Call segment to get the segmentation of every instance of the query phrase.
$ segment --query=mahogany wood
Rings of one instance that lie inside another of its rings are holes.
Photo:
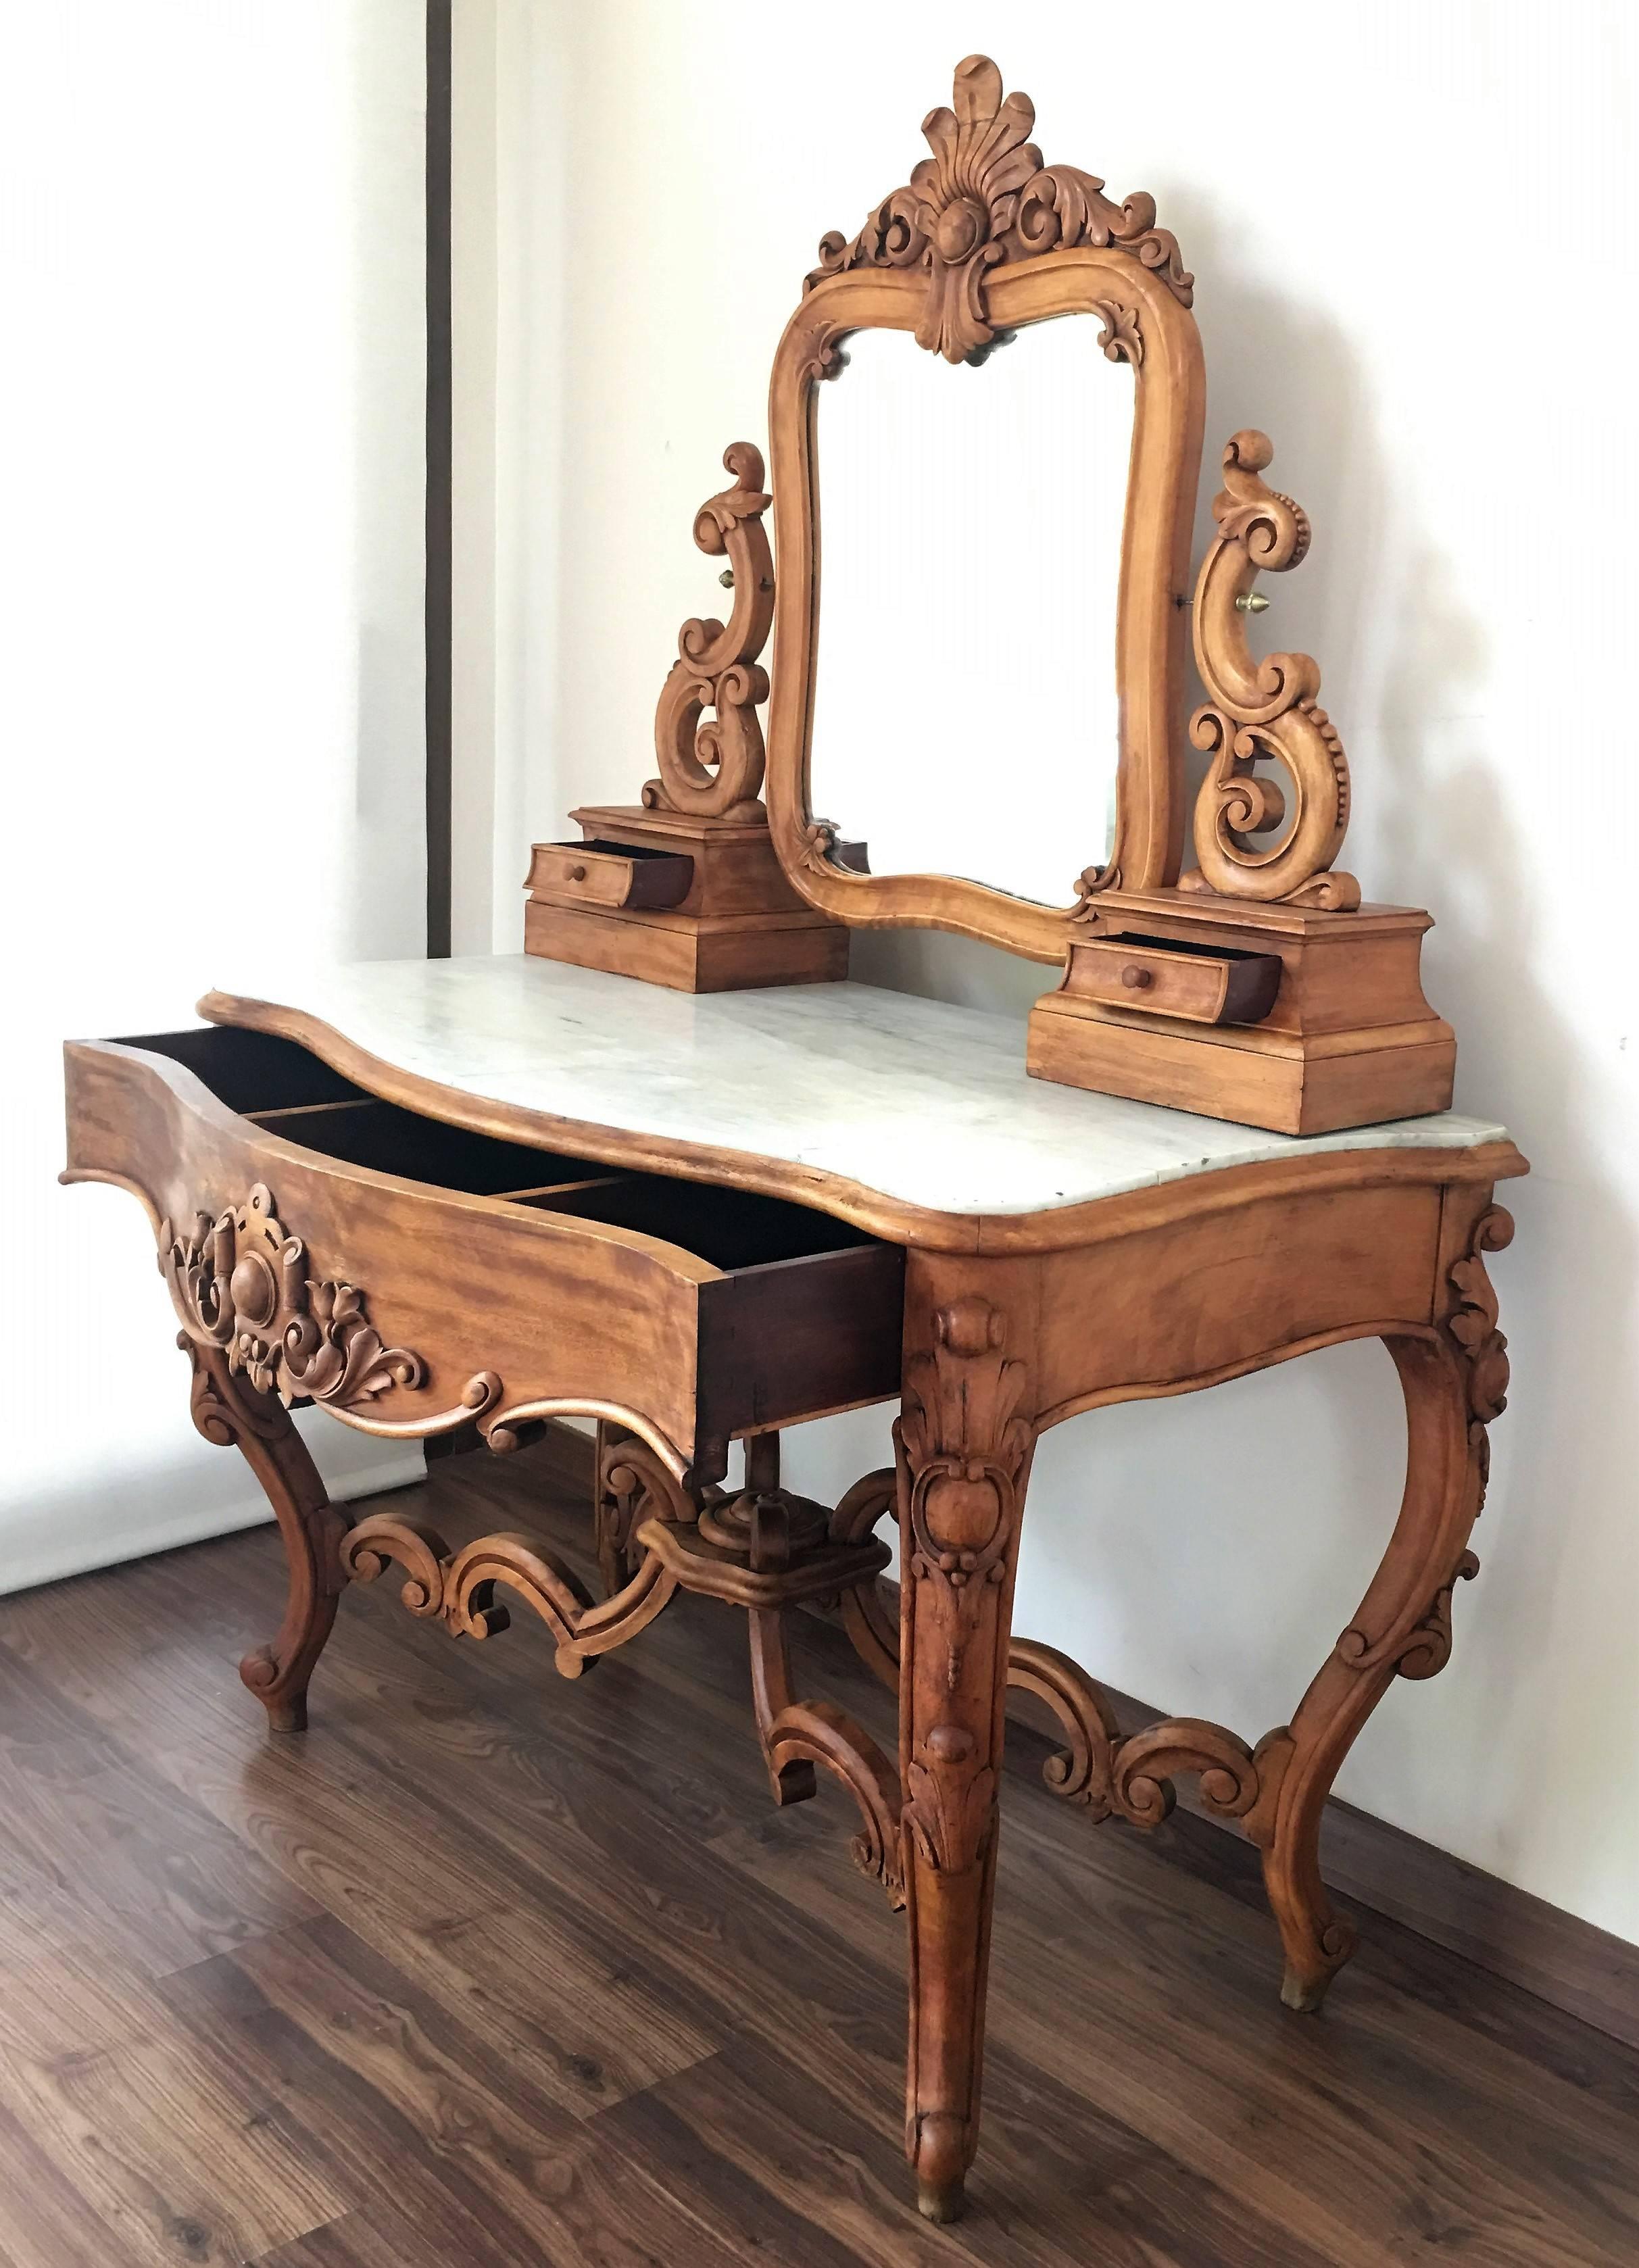
[[[1155,1836],[1097,1832],[1038,1786],[1039,1738],[1009,1724],[984,2142],[961,2232],[918,2228],[896,2134],[904,1923],[845,1860],[853,1821],[830,1796],[772,1813],[727,1615],[681,1600],[624,1659],[619,1693],[546,1677],[538,1644],[439,1645],[378,1582],[342,1605],[312,1735],[269,1743],[221,1661],[283,1581],[277,1535],[265,1527],[0,1599],[6,1896],[0,1906],[7,2052],[0,2063],[0,2254],[18,2268],[210,2258],[294,2268],[509,2268],[547,2258],[823,2268],[1374,2268],[1423,2255],[1512,2268],[1613,2267],[1630,2256],[1639,2122],[1634,2051],[1378,1912],[1326,2018],[1282,2018],[1259,1989],[1268,1959],[1251,1847],[1184,1808]],[[528,1525],[594,1584],[584,1485],[567,1496],[547,1446],[509,1459],[463,1458],[391,1503],[453,1541]],[[823,1691],[893,1749],[887,1697],[833,1628],[804,1615],[792,1647],[797,1692]],[[1403,1842],[1395,1856],[1429,1917],[1532,1938],[1551,1917],[1462,1908],[1451,1863]],[[1610,1940],[1589,1992],[1633,2004],[1635,1954]],[[1333,1819],[1332,1859],[1355,1855]]]
[[[1266,1017],[1274,1005],[1283,969],[1279,955],[1220,949],[1216,952],[1192,943],[1121,932],[1106,939],[1090,939],[1070,948],[1079,983],[1079,994],[1116,1007],[1141,1008],[1145,1012],[1213,1024],[1254,1024]]]
[[[536,955],[698,993],[786,983],[838,981],[847,973],[847,932],[808,904],[786,879],[773,849],[759,792],[765,763],[758,705],[768,698],[768,677],[757,658],[767,638],[774,605],[773,569],[762,516],[768,505],[761,453],[750,443],[734,443],[724,456],[735,484],[704,504],[694,526],[700,549],[731,561],[722,578],[735,593],[728,623],[693,618],[683,625],[656,712],[655,739],[661,776],[645,784],[642,806],[578,810],[587,845],[535,844],[527,887],[525,950]]]
[[[360,1430],[421,1438],[476,1422],[502,1447],[543,1403],[631,1411],[680,1470],[701,1450],[722,1464],[730,1432],[816,1413],[780,1336],[748,1337],[716,1291],[735,1277],[673,1240],[597,1219],[596,1191],[572,1191],[572,1212],[434,1186],[310,1150],[226,1109],[194,1073],[166,1056],[105,1042],[74,1042],[67,1051],[71,1177],[112,1180],[140,1194],[156,1229],[181,1322],[196,1344],[222,1346],[259,1390],[311,1396]],[[843,1403],[890,1393],[897,1360],[882,1321],[896,1313],[899,1252],[860,1241],[856,1251],[827,1218],[743,1196],[727,1233],[751,1271],[807,1249],[816,1273],[814,1289],[798,1289],[799,1267],[779,1270],[797,1343],[824,1349],[818,1373]],[[732,1391],[714,1378],[712,1409],[702,1412],[697,1351],[703,1329],[736,1351]],[[702,1232],[698,1192],[676,1183],[675,1230]],[[312,1267],[330,1270],[330,1280],[308,1284]],[[564,1175],[585,1183],[584,1165]]]
[[[1060,986],[1030,1010],[1026,1060],[1030,1074],[1293,1133],[1314,1134],[1392,1116],[1414,1116],[1451,1106],[1455,1061],[1454,1033],[1430,1008],[1421,990],[1418,962],[1430,917],[1411,909],[1370,907],[1342,913],[1179,893],[1112,894],[1085,903]],[[1280,963],[1274,1001],[1256,1019],[1225,1020],[1206,1032],[1157,998],[1155,1011],[1123,1004],[1107,978],[1112,939],[1133,930],[1208,953],[1241,950]]]
[[[648,1629],[681,1587],[748,1613],[757,1721],[777,1800],[805,1798],[821,1766],[850,1790],[860,1821],[855,1856],[906,1909],[911,1983],[906,2140],[926,2214],[954,2218],[977,2141],[1004,1705],[1010,1681],[1052,1706],[1069,1741],[1049,1780],[1091,1814],[1149,1825],[1168,1815],[1179,1775],[1257,1843],[1284,1948],[1289,2005],[1314,2008],[1354,1940],[1326,1900],[1317,1858],[1320,1814],[1340,1758],[1393,1677],[1431,1675],[1450,1655],[1451,1590],[1475,1569],[1467,1540],[1484,1491],[1487,1424],[1502,1410],[1507,1364],[1484,1261],[1510,1234],[1490,1183],[1524,1163],[1502,1143],[1464,1152],[1342,1152],[1186,1180],[1052,1216],[998,1250],[865,1242],[846,1224],[735,1188],[594,1174],[534,1125],[543,1184],[528,1205],[381,1173],[366,1163],[371,1115],[348,1093],[316,1100],[312,1060],[284,1042],[228,1033],[68,1049],[71,1177],[116,1181],[144,1199],[196,1374],[195,1411],[209,1439],[236,1441],[267,1488],[286,1541],[291,1589],[283,1627],[243,1668],[277,1727],[297,1728],[342,1582],[398,1570],[411,1613],[479,1639],[501,1631],[516,1600],[545,1623],[565,1676]],[[1171,1719],[1124,1738],[1087,1673],[1009,1630],[1023,1494],[1037,1433],[1078,1409],[1198,1388],[1345,1337],[1383,1336],[1405,1386],[1409,1440],[1406,1497],[1377,1576],[1292,1718],[1253,1749],[1222,1727]],[[506,1529],[451,1550],[436,1528],[390,1509],[343,1531],[290,1424],[285,1405],[305,1397],[371,1431],[518,1443],[539,1419],[578,1408],[600,1420],[597,1529],[602,1599],[541,1538]],[[898,1385],[896,1475],[868,1475],[831,1514],[779,1487],[776,1425],[849,1402],[889,1396]],[[855,1648],[900,1701],[897,1770],[846,1710],[802,1695],[791,1673],[789,1614],[816,1599],[838,1598]],[[516,1168],[498,1130],[443,1127],[428,1143],[481,1182]],[[879,1580],[888,1553],[873,1531],[893,1506],[905,1576],[896,1631]],[[731,1433],[751,1436],[742,1495],[720,1488]],[[276,1126],[334,1143],[342,1126],[352,1157],[303,1146]],[[221,1083],[254,1110],[235,1113],[209,1089],[219,1056]]]
[[[1517,1987],[1512,2004],[1527,2008],[1532,1999],[1574,2020],[1631,2047],[1639,2047],[1639,1948],[1333,1795],[1325,1805],[1319,1845],[1328,1889],[1414,1932],[1431,1963],[1448,1953],[1502,1987]],[[1015,1636],[1010,1648],[1008,1772],[1016,1778],[1044,1749],[1040,1775],[1050,1791],[1077,1803],[1065,1784],[1074,1762],[1011,1697],[1031,1693],[1054,1713],[1062,1739],[1075,1743],[1084,1705],[1111,1742],[1159,1723],[1169,1712],[1092,1678],[1056,1650]],[[898,1586],[879,1577],[839,1601],[841,1625],[869,1674],[897,1695]],[[551,1486],[579,1507],[597,1487],[594,1440],[566,1425],[547,1426],[532,1456],[498,1469],[507,1485],[522,1464],[550,1476]],[[851,1506],[876,1504],[862,1532],[895,1508],[895,1474],[890,1467],[856,1484],[832,1514],[835,1535]],[[1240,1822],[1212,1814],[1186,1782],[1175,1790],[1178,1822],[1201,1817],[1233,1836]],[[804,1645],[831,1646],[823,1602],[804,1627]],[[1073,1690],[1061,1706],[1041,1690],[1044,1673]],[[1371,1934],[1385,1945],[1392,1933],[1378,1929],[1361,1938],[1368,1962]],[[1158,1848],[1176,1852],[1188,1845],[1175,1834]]]
[[[69,1048],[69,1174],[129,1188],[150,1213],[207,1438],[240,1446],[277,1512],[290,1572],[284,1623],[241,1669],[278,1730],[298,1729],[342,1584],[394,1575],[411,1616],[486,1641],[527,1606],[569,1679],[657,1624],[681,1591],[746,1614],[757,1734],[776,1802],[800,1804],[829,1773],[853,1799],[856,1858],[905,1912],[909,1980],[904,2138],[924,2215],[955,2219],[978,2141],[1008,1690],[1046,1705],[1064,1732],[1048,1785],[1090,1816],[1155,1826],[1184,1779],[1256,1846],[1282,1947],[1287,2004],[1315,2010],[1354,1944],[1318,1868],[1319,1819],[1340,1762],[1389,1684],[1443,1667],[1508,1368],[1485,1260],[1510,1233],[1492,1188],[1525,1166],[1510,1143],[1295,1156],[1032,1214],[951,1214],[902,1202],[805,1165],[480,1101],[377,1060],[301,1011],[213,994],[203,1011],[225,1030]],[[1263,482],[1271,445],[1251,430],[1233,437],[1193,608],[1197,662],[1208,698],[1192,731],[1214,762],[1196,810],[1197,869],[1183,874],[1183,626],[1205,386],[1189,275],[1147,196],[1114,203],[1092,175],[1042,163],[1029,101],[975,56],[925,128],[934,153],[850,240],[831,236],[776,356],[769,403],[780,563],[773,573],[761,454],[738,443],[694,533],[735,589],[729,620],[687,622],[655,716],[659,773],[638,809],[581,809],[582,844],[535,845],[526,919],[529,951],[697,991],[842,976],[849,927],[915,924],[969,933],[1064,970],[1030,1019],[1032,1072],[1299,1132],[1436,1109],[1449,1101],[1454,1042],[1421,991],[1422,912],[1370,906],[1335,865],[1348,815],[1348,768],[1306,655],[1252,656],[1244,626],[1258,573],[1296,566],[1310,541],[1302,510]],[[1045,909],[949,878],[883,876],[808,805],[808,740],[820,590],[813,399],[852,329],[895,327],[949,359],[981,357],[1004,331],[1075,311],[1098,316],[1104,351],[1133,365],[1137,400],[1116,625],[1122,721],[1114,852]],[[1191,1390],[1362,1336],[1385,1341],[1408,1413],[1406,1491],[1376,1577],[1289,1719],[1255,1745],[1207,1720],[1173,1717],[1126,1731],[1086,1669],[1010,1629],[1024,1495],[1037,1435],[1078,1410]],[[375,1433],[513,1451],[564,1412],[596,1421],[595,1588],[550,1537],[510,1525],[461,1541],[398,1505],[346,1525],[329,1505],[287,1413],[304,1399]],[[779,1485],[778,1427],[896,1395],[895,1462],[827,1509]],[[898,1756],[794,1667],[794,1609],[834,1598],[856,1652],[898,1703]],[[904,1580],[894,1616],[876,1528],[893,1512]],[[764,813],[761,652],[777,627]],[[1262,765],[1274,760],[1293,784],[1290,832],[1269,846],[1284,806]],[[433,1959],[447,1909],[439,1883],[419,1937]],[[392,1734],[354,1723],[354,1738],[393,1769]],[[723,1488],[733,1437],[747,1438],[744,1487]]]
[[[191,1415],[202,1438],[218,1446],[237,1446],[266,1496],[278,1522],[289,1572],[286,1613],[274,1638],[249,1652],[240,1664],[240,1678],[267,1709],[269,1729],[284,1734],[306,1729],[308,1680],[332,1629],[337,1600],[347,1581],[339,1554],[346,1521],[332,1506],[314,1462],[278,1396],[234,1372],[223,1348],[197,1344],[185,1330],[177,1340],[192,1362]]]
[[[1034,114],[1025,96],[1002,97],[996,67],[977,56],[957,68],[957,114],[934,112],[926,129],[941,159],[922,168],[853,245],[827,251],[779,344],[771,379],[769,420],[777,520],[776,658],[769,718],[768,799],[775,841],[786,872],[810,902],[855,927],[911,924],[957,931],[1047,962],[1063,959],[1073,911],[1044,909],[956,877],[858,874],[831,855],[838,828],[811,811],[808,773],[820,578],[813,389],[839,371],[839,342],[866,327],[909,330],[934,349],[1068,313],[1098,314],[1110,344],[1134,364],[1136,399],[1117,630],[1117,676],[1122,705],[1115,845],[1100,886],[1155,889],[1178,880],[1183,843],[1184,604],[1204,412],[1204,364],[1175,243],[1154,225],[1154,203],[1140,195],[1118,211],[1073,167],[1045,169],[1027,137]],[[954,288],[963,308],[955,328],[929,324],[929,307]]]
[[[641,909],[674,909],[685,900],[693,881],[693,861],[690,858],[588,836],[584,843],[535,844],[527,887],[535,901],[575,906]]]
[[[841,982],[847,975],[848,934],[835,924],[806,912],[716,917],[626,911],[613,917],[589,908],[556,906],[537,899],[525,905],[525,950],[539,957],[626,976],[694,994],[733,990],[773,984]]]

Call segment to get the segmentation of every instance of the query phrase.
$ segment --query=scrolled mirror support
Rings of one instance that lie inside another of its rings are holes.
[[[1329,872],[1342,845],[1349,815],[1349,773],[1341,740],[1319,702],[1320,670],[1307,653],[1274,653],[1259,661],[1248,648],[1244,622],[1258,608],[1252,585],[1260,571],[1288,571],[1304,559],[1311,536],[1307,517],[1290,497],[1271,489],[1260,476],[1274,453],[1266,435],[1247,429],[1234,434],[1223,451],[1224,487],[1213,504],[1218,534],[1199,573],[1193,611],[1195,657],[1209,699],[1191,718],[1191,740],[1215,759],[1196,802],[1193,835],[1199,868],[1181,879],[1181,887],[1266,902],[1287,902],[1331,911],[1354,911],[1362,895],[1354,876]],[[1283,821],[1287,806],[1280,785],[1257,768],[1272,758],[1283,762],[1294,786],[1295,813],[1288,833],[1272,848],[1260,848],[1252,838]]]
[[[679,633],[679,654],[663,686],[656,713],[654,742],[661,777],[644,788],[644,805],[715,819],[754,807],[764,774],[764,746],[756,709],[769,696],[769,678],[758,660],[773,619],[773,563],[761,515],[769,508],[762,453],[752,443],[736,441],[725,453],[723,461],[735,483],[704,504],[694,522],[695,542],[709,556],[727,556],[731,564],[720,580],[735,593],[729,622],[690,618]]]

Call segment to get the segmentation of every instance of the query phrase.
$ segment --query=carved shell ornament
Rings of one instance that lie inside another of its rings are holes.
[[[1003,97],[1000,72],[989,58],[975,55],[956,66],[951,108],[936,107],[922,123],[933,155],[915,166],[908,184],[890,193],[852,240],[831,232],[819,243],[819,266],[805,279],[808,290],[833,275],[866,266],[926,269],[929,292],[915,335],[918,343],[955,363],[981,358],[996,337],[984,303],[986,272],[999,263],[1082,245],[1122,249],[1157,274],[1185,307],[1192,302],[1192,283],[1171,232],[1156,226],[1154,199],[1138,192],[1119,205],[1104,195],[1103,180],[1070,166],[1048,168],[1030,136],[1036,120],[1033,102],[1019,91]]]

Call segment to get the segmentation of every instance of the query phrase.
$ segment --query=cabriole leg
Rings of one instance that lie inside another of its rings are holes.
[[[932,1299],[914,1264],[907,1315],[904,1403],[897,1435],[903,1572],[900,1678],[904,1849],[909,1942],[910,2014],[907,2078],[907,2153],[917,2177],[919,2210],[935,2222],[957,2219],[978,2135],[986,1984],[996,1855],[998,1793],[1019,1516],[1034,1432],[1028,1418],[1030,1368],[1008,1346],[1030,1353],[1033,1331],[973,1292]]]
[[[248,1653],[240,1664],[240,1678],[266,1707],[270,1730],[285,1734],[306,1729],[307,1683],[334,1624],[337,1599],[346,1581],[338,1553],[347,1524],[331,1506],[315,1466],[277,1395],[262,1393],[229,1369],[225,1351],[198,1344],[184,1332],[178,1343],[189,1354],[194,1372],[189,1403],[196,1429],[211,1444],[238,1447],[267,1497],[277,1521],[286,1553],[289,1584],[284,1616],[275,1638]]]
[[[1507,1245],[1512,1224],[1500,1207],[1482,1211],[1449,1277],[1457,1299],[1437,1338],[1410,1335],[1384,1339],[1400,1377],[1407,1415],[1407,1472],[1401,1508],[1387,1550],[1360,1609],[1306,1693],[1289,1727],[1266,1736],[1256,1753],[1262,1790],[1247,1829],[1263,1847],[1265,1881],[1286,1952],[1282,1999],[1293,2009],[1314,2011],[1353,1948],[1355,1930],[1332,1910],[1319,1872],[1318,1845],[1322,1811],[1337,1770],[1375,1705],[1397,1675],[1422,1680],[1443,1668],[1452,1651],[1451,1602],[1455,1585],[1479,1571],[1467,1541],[1483,1502],[1488,1463],[1487,1425],[1504,1407],[1509,1365],[1482,1255]]]

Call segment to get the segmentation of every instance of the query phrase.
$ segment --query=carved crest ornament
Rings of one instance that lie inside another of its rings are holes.
[[[1293,652],[1255,658],[1246,644],[1246,617],[1267,603],[1252,591],[1259,574],[1296,568],[1309,550],[1310,524],[1296,503],[1260,479],[1273,453],[1265,435],[1237,432],[1223,452],[1223,487],[1214,505],[1218,534],[1201,569],[1192,602],[1174,590],[1169,604],[1192,603],[1195,657],[1207,697],[1190,721],[1191,740],[1214,759],[1196,799],[1192,832],[1197,865],[1178,879],[1176,850],[1158,851],[1148,836],[1103,864],[1083,869],[1064,921],[1072,939],[1105,895],[1177,887],[1186,892],[1347,913],[1358,909],[1362,892],[1352,875],[1330,871],[1343,843],[1351,806],[1347,762],[1338,730],[1318,702],[1319,669],[1310,655]],[[1069,165],[1047,166],[1034,142],[1035,106],[1021,91],[1005,94],[996,64],[977,55],[956,66],[951,106],[934,108],[922,122],[930,153],[875,210],[855,236],[824,235],[804,293],[858,269],[892,269],[927,279],[913,333],[919,345],[953,364],[980,362],[1006,336],[989,302],[1000,271],[1044,254],[1084,247],[1127,255],[1188,310],[1194,289],[1174,234],[1157,224],[1155,200],[1144,192],[1114,202],[1099,178]],[[1100,296],[1074,302],[1098,318],[1104,354],[1143,371],[1147,313],[1099,282]],[[833,823],[806,814],[788,847],[799,868],[823,877],[840,865]],[[819,333],[805,370],[811,378],[834,378],[846,361],[838,339]],[[1141,805],[1140,771],[1176,763],[1176,749],[1151,745],[1128,767],[1127,800]],[[1163,363],[1157,397],[1176,416],[1183,381]],[[1136,644],[1123,665],[1131,674],[1147,664]]]
[[[806,278],[808,289],[831,276],[865,266],[924,269],[928,278],[927,298],[915,335],[918,343],[955,363],[981,358],[998,335],[987,317],[985,291],[987,271],[1000,262],[1082,245],[1122,249],[1157,274],[1186,308],[1192,302],[1193,277],[1184,269],[1177,239],[1156,224],[1154,198],[1138,192],[1119,205],[1104,195],[1103,180],[1070,166],[1046,167],[1040,151],[1029,138],[1035,122],[1034,105],[1021,91],[1003,97],[1000,73],[991,59],[975,55],[957,65],[951,107],[935,107],[922,122],[932,155],[914,167],[909,183],[891,192],[852,240],[833,231],[820,239],[818,267]],[[1105,317],[1111,336],[1125,338],[1133,326]]]

